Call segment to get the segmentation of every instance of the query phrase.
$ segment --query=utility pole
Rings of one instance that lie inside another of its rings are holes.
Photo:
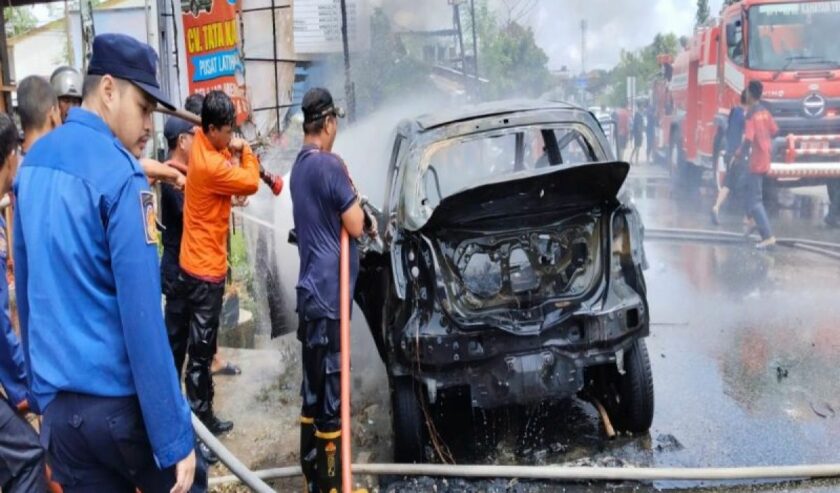
[[[82,34],[82,73],[86,73],[92,50],[92,45],[95,35],[93,13],[93,9],[90,0],[80,0],[79,4]]]
[[[472,31],[473,53],[475,93],[476,99],[480,101],[480,84],[479,80],[478,55],[476,29],[475,0],[470,0],[471,17]]]
[[[465,57],[463,37],[462,26],[460,16],[460,1],[452,2],[453,8],[453,23],[454,23],[457,35],[461,61],[461,68],[464,81],[466,87],[467,75],[466,59]]]
[[[586,73],[585,59],[586,55],[586,37],[587,23],[586,19],[582,19],[580,24],[581,30],[581,73],[584,74]]]
[[[348,22],[346,0],[340,0],[340,5],[342,24],[341,28],[343,47],[345,71],[345,95],[347,102],[348,121],[353,122],[355,117],[355,101],[354,88],[351,79],[350,58],[348,34]]]

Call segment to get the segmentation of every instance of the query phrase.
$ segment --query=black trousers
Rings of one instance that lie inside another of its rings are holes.
[[[189,319],[189,328],[187,353],[188,359],[186,370],[186,394],[192,410],[200,419],[205,420],[213,416],[213,405],[214,389],[211,370],[212,361],[217,349],[217,342],[225,283],[222,281],[215,283],[195,278],[182,271],[179,278],[179,289],[183,290],[186,312]]]
[[[183,290],[179,284],[180,268],[177,263],[177,258],[171,259],[165,254],[161,261],[161,286],[166,299],[164,314],[164,318],[170,345],[172,350],[179,381],[182,375],[188,347],[190,314]]]
[[[47,491],[45,471],[45,457],[36,432],[23,418],[19,416],[7,402],[0,397],[0,490],[9,493],[41,493]]]
[[[301,416],[314,419],[315,427],[318,432],[325,433],[339,431],[341,426],[340,417],[340,377],[340,321],[324,318],[310,319],[300,316],[299,321],[298,337],[302,344],[302,354],[303,376],[301,388],[302,406]]]
[[[830,204],[828,214],[828,221],[835,223],[840,223],[840,180],[836,179],[832,179],[827,184],[827,188]]]
[[[41,434],[41,440],[47,447],[54,480],[61,484],[64,493],[93,493],[97,492],[134,493],[138,488],[144,493],[168,493],[176,481],[175,467],[159,469],[154,458],[137,397],[111,398],[64,392],[58,395],[45,411]],[[207,466],[197,453],[196,477],[191,492],[207,491]]]

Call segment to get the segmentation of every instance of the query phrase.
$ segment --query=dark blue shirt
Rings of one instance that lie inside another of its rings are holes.
[[[195,446],[189,408],[181,392],[163,320],[153,201],[145,176],[137,160],[126,149],[99,116],[80,108],[71,110],[67,123],[38,140],[28,153],[14,184],[16,197],[14,246],[18,303],[25,359],[36,409],[45,411],[58,392],[66,391],[105,397],[137,396],[154,455],[160,467],[170,467],[188,455]]]
[[[183,217],[184,193],[168,183],[161,183],[160,188],[161,196],[160,200],[161,222],[165,229],[162,232],[163,254],[161,261],[161,268],[164,276],[176,276],[180,270],[179,263],[180,248],[183,229]]]
[[[9,312],[9,291],[6,276],[6,265],[9,245],[6,236],[5,221],[0,215],[0,306],[2,310],[0,317],[0,381],[12,405],[16,406],[28,398],[24,358],[18,338],[12,329]]]
[[[357,194],[343,161],[336,155],[318,150],[315,146],[306,145],[300,152],[292,169],[290,183],[294,222],[297,237],[300,260],[299,280],[297,285],[298,308],[307,319],[326,318],[339,320],[339,268],[341,215],[355,203]],[[350,240],[351,293],[354,288],[358,272],[358,257],[356,241]]]
[[[729,155],[734,155],[742,143],[746,122],[744,110],[739,105],[731,109],[728,119],[726,135],[726,153]]]

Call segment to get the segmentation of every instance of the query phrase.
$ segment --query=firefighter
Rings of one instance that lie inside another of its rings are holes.
[[[18,305],[34,409],[43,412],[41,439],[48,448],[54,478],[67,491],[130,491],[186,493],[194,482],[196,459],[190,413],[178,383],[162,317],[154,198],[138,159],[151,135],[151,115],[158,102],[170,108],[156,80],[157,56],[151,47],[123,34],[104,34],[94,38],[82,107],[71,109],[66,123],[35,142],[19,171],[14,187],[16,197],[14,246]]]
[[[9,314],[9,293],[6,279],[5,268],[9,245],[5,234],[4,221],[0,215],[0,292],[0,303],[3,309],[0,319],[0,380],[7,399],[0,398],[0,490],[11,493],[41,493],[47,491],[44,463],[44,452],[35,431],[20,414],[28,410],[30,398],[27,386],[24,358],[17,336],[13,332]],[[17,166],[18,158],[17,148],[19,136],[16,127],[8,115],[0,112],[0,196],[9,192]]]
[[[778,131],[778,127],[769,111],[761,102],[763,86],[760,81],[754,80],[749,83],[747,90],[747,103],[748,107],[743,142],[737,156],[748,156],[749,171],[746,177],[746,192],[747,214],[754,223],[755,227],[749,226],[749,232],[757,229],[761,237],[761,241],[755,245],[757,249],[765,249],[775,245],[776,240],[773,235],[763,200],[763,182],[770,168],[772,155],[772,138]]]
[[[302,344],[302,363],[303,367],[300,454],[307,492],[329,493],[341,491],[341,440],[352,437],[341,437],[340,407],[339,260],[341,227],[354,239],[360,238],[366,228],[371,233],[376,231],[375,222],[366,219],[357,191],[341,158],[332,152],[338,128],[338,118],[344,115],[343,110],[334,104],[332,96],[326,89],[315,88],[306,93],[302,101],[304,144],[293,166],[290,183],[293,207],[293,216],[300,258],[299,280],[297,285],[298,337]],[[350,288],[352,292],[358,272],[359,264],[356,241],[350,240]]]
[[[58,100],[62,123],[66,121],[71,108],[80,106],[82,102],[83,83],[81,74],[75,68],[67,66],[61,66],[54,71],[50,78],[50,82]]]
[[[183,289],[190,320],[187,352],[189,359],[186,370],[186,391],[192,410],[213,434],[226,433],[233,428],[233,422],[219,419],[213,411],[214,390],[211,364],[217,350],[217,341],[227,270],[227,244],[231,209],[233,196],[246,196],[256,194],[259,183],[259,162],[247,143],[240,138],[233,137],[236,111],[232,101],[223,91],[211,91],[204,99],[201,111],[202,127],[196,130],[189,158],[189,170],[184,200],[183,231],[179,258],[180,270],[178,289]],[[233,160],[238,158],[240,166],[232,165]]]

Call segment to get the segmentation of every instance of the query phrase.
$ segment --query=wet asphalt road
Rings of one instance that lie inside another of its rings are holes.
[[[769,252],[757,252],[749,245],[721,245],[652,240],[645,243],[650,267],[646,273],[652,321],[651,336],[647,341],[653,371],[656,399],[654,422],[649,434],[607,440],[592,405],[578,400],[472,416],[482,424],[482,434],[468,444],[460,443],[456,427],[451,446],[465,450],[464,463],[499,464],[558,464],[616,466],[678,466],[691,467],[785,465],[840,462],[840,302],[840,262],[807,252],[781,247]],[[288,343],[279,370],[264,357],[261,379],[282,382],[261,393],[261,404],[251,404],[247,386],[236,383],[216,390],[222,414],[242,423],[247,416],[257,429],[254,407],[263,408],[266,419],[259,438],[276,451],[251,466],[274,467],[296,462],[296,435],[275,430],[295,426],[298,377],[284,369],[296,367],[294,342]],[[660,491],[664,490],[769,492],[773,491],[840,492],[840,481],[769,483],[702,483],[562,484],[504,480],[471,481],[419,478],[382,485],[386,491],[427,492]],[[366,452],[374,462],[390,462],[390,419],[379,410],[388,408],[387,384],[365,325],[354,319],[354,413],[364,409],[362,423],[354,414],[354,453]],[[683,228],[712,229],[707,213],[713,199],[711,191],[690,194],[676,188],[661,168],[643,166],[634,168],[626,186],[649,228]],[[777,235],[840,242],[840,230],[828,230],[820,224],[825,205],[813,193],[781,193],[782,205],[770,213]],[[733,207],[723,214],[721,230],[739,231],[741,218]],[[254,439],[245,428],[240,428],[241,449],[254,450]],[[372,487],[380,484],[373,478],[356,478]],[[298,482],[277,484],[281,492]],[[358,434],[374,433],[361,441]],[[281,260],[291,252],[277,253]]]

